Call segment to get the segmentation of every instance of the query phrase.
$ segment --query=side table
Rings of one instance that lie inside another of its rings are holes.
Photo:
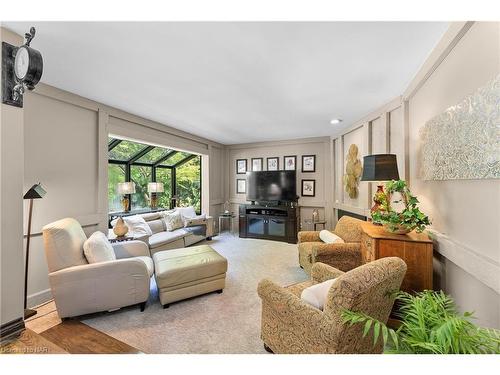
[[[403,235],[387,233],[382,227],[367,222],[362,224],[361,254],[363,263],[370,262],[385,257],[398,257],[405,261],[407,265],[407,271],[400,290],[411,292],[416,292],[433,289],[433,242],[426,233],[418,233],[414,231]]]
[[[219,225],[219,236],[222,232],[222,229],[221,231],[223,221],[225,220],[228,221],[229,227],[229,233],[232,234],[233,232],[233,220],[236,216],[237,215],[230,213],[232,214],[223,214],[219,215],[218,219]]]

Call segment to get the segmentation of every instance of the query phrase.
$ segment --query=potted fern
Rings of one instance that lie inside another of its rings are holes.
[[[381,339],[384,345],[384,352],[389,353],[412,354],[500,354],[500,331],[478,327],[471,322],[473,315],[469,311],[462,314],[458,313],[453,299],[442,291],[437,292],[427,290],[414,295],[404,292],[399,292],[395,298],[400,304],[398,314],[401,324],[397,330],[390,329],[383,323],[363,313],[345,310],[342,315],[345,325],[363,324],[363,338],[371,331],[373,332],[374,345]]]

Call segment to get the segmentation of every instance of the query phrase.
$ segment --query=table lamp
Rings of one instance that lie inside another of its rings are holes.
[[[376,154],[363,157],[363,173],[360,181],[378,181],[377,190],[373,198],[374,204],[371,209],[371,213],[378,211],[382,202],[379,198],[385,194],[382,182],[392,180],[399,180],[399,176],[396,155],[394,154]]]
[[[31,231],[32,218],[33,206],[33,199],[40,199],[45,196],[46,192],[43,188],[40,183],[39,183],[32,186],[26,193],[23,197],[23,199],[30,199],[29,208],[28,224],[27,233],[26,249],[25,264],[25,272],[24,295],[24,319],[27,319],[37,313],[36,310],[30,309],[27,308],[27,299],[28,277],[29,254]]]
[[[117,193],[121,195],[122,195],[122,199],[121,204],[122,202],[123,211],[129,211],[130,209],[130,200],[129,196],[130,194],[134,194],[136,191],[134,182],[125,182],[121,183],[118,183],[117,188]]]
[[[158,193],[163,193],[164,191],[164,184],[160,182],[150,182],[152,183],[148,183],[148,191],[151,195],[150,204],[151,209],[153,209],[157,208],[157,197]]]

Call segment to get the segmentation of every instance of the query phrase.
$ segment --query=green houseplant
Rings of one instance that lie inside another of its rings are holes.
[[[467,312],[463,314],[458,313],[453,299],[442,291],[437,292],[427,290],[414,295],[404,292],[400,292],[396,295],[396,299],[400,304],[397,315],[401,322],[400,327],[396,330],[389,328],[383,323],[364,314],[347,310],[342,313],[344,323],[352,325],[357,324],[364,324],[363,334],[364,338],[372,330],[375,345],[378,340],[383,340],[386,353],[416,354],[496,354],[500,353],[500,331],[482,328],[475,325],[470,321],[473,317],[472,313]]]
[[[393,180],[386,183],[385,195],[385,199],[380,199],[380,209],[372,214],[373,221],[382,224],[387,231],[398,234],[403,234],[413,231],[422,232],[426,226],[431,224],[429,219],[418,207],[419,200],[413,196],[407,186],[406,181],[402,180]],[[404,209],[400,212],[395,211],[391,204],[394,193],[400,193],[401,199],[393,202],[395,203],[404,202]]]

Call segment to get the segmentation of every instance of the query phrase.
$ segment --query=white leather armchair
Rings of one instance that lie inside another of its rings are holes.
[[[87,238],[80,225],[75,219],[66,218],[47,225],[43,229],[43,235],[45,250],[49,271],[49,280],[58,313],[61,318],[117,309],[126,306],[139,304],[142,312],[149,296],[150,279],[154,271],[154,267],[147,245],[140,241],[131,241],[112,244],[117,259],[113,261],[88,264],[83,252],[83,244]]]

